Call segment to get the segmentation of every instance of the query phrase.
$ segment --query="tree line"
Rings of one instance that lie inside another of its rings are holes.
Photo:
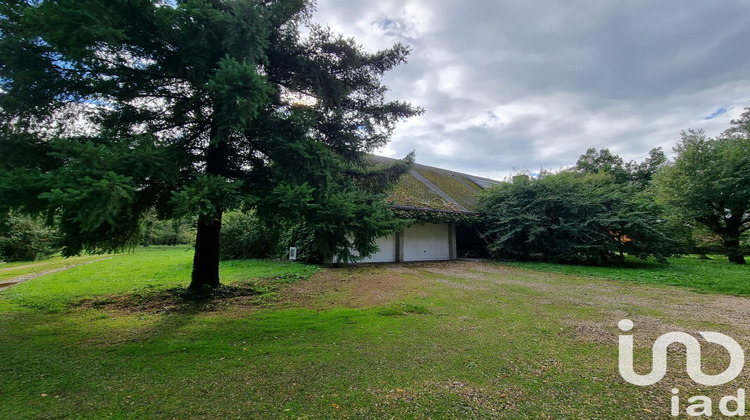
[[[45,218],[35,215],[11,211],[0,218],[0,262],[27,261],[43,260],[60,253],[64,244],[55,220],[48,222]],[[139,244],[145,247],[153,245],[183,245],[195,243],[195,221],[188,219],[173,219],[159,220],[153,212],[145,215],[140,224],[140,231]]]
[[[695,253],[699,254],[724,253],[732,263],[745,264],[744,256],[749,253],[750,207],[750,107],[739,118],[732,121],[728,129],[715,138],[708,138],[703,131],[690,130],[682,132],[681,139],[674,149],[675,157],[670,162],[661,149],[652,149],[643,162],[627,162],[607,149],[590,149],[578,159],[575,166],[557,173],[543,171],[538,177],[517,176],[509,183],[496,187],[483,197],[480,206],[486,220],[485,235],[493,255],[500,258],[528,259],[537,258],[555,261],[601,263],[627,254],[664,261],[670,255]]]

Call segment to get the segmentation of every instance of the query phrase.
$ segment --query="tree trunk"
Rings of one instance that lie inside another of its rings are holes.
[[[731,240],[725,240],[724,243],[729,261],[730,262],[740,264],[746,264],[742,250],[738,239],[733,239]]]
[[[746,264],[743,253],[741,248],[738,234],[737,236],[732,236],[727,238],[723,238],[723,243],[725,247],[727,256],[730,262],[740,264]]]
[[[746,261],[743,255],[739,254],[734,254],[729,256],[729,261],[733,263],[740,264],[746,264]]]
[[[151,243],[151,233],[153,224],[154,223],[150,221],[146,223],[146,228],[145,232],[144,237],[143,247],[149,247]]]
[[[194,292],[202,293],[209,289],[220,286],[219,268],[221,219],[224,209],[217,204],[214,218],[206,217],[200,217],[198,223],[192,274],[189,289]],[[229,146],[226,140],[219,139],[210,143],[206,151],[206,173],[210,175],[224,176],[229,162]],[[214,124],[211,129],[211,138],[216,139],[218,135],[218,130]]]
[[[741,229],[741,222],[742,218],[745,213],[745,209],[732,209],[732,216],[727,219],[725,229],[721,237],[726,250],[726,254],[730,262],[740,264],[746,264],[740,243]]]
[[[220,285],[219,268],[221,219],[217,220],[199,222],[197,226],[197,233],[195,245],[195,251],[193,263],[193,269],[189,288],[195,292],[205,291],[206,288],[215,288]]]

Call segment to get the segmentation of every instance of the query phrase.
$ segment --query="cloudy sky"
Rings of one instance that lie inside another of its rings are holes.
[[[412,47],[409,63],[388,73],[384,81],[391,89],[391,98],[406,100],[426,109],[426,114],[399,124],[390,144],[379,153],[398,158],[415,149],[419,163],[501,179],[513,171],[555,169],[572,165],[588,147],[607,148],[628,160],[643,160],[651,148],[660,146],[669,154],[684,128],[704,129],[709,135],[717,135],[750,103],[750,0],[391,0],[319,0],[314,20],[358,41],[370,50],[385,48],[398,41]]]

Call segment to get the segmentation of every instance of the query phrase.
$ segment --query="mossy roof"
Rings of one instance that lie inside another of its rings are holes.
[[[402,177],[389,198],[390,203],[400,207],[453,212],[475,212],[479,196],[483,190],[499,183],[498,181],[434,167],[414,163],[413,169]],[[372,155],[371,160],[377,163],[392,163],[393,159]]]

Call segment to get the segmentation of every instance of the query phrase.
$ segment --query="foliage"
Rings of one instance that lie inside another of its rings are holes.
[[[40,218],[11,212],[6,218],[0,219],[0,260],[11,261],[34,261],[48,258],[59,251],[58,234],[55,229],[46,226]]]
[[[105,143],[95,139],[88,141],[65,138],[36,138],[19,132],[4,119],[0,134],[0,151],[6,158],[0,162],[0,176],[4,181],[0,186],[0,211],[15,206],[30,212],[46,212],[54,216],[47,219],[58,226],[61,235],[62,253],[67,256],[78,254],[84,251],[95,253],[116,251],[141,242],[140,215],[149,210],[159,199],[157,189],[164,187],[163,175],[174,166],[165,155],[142,136],[130,143],[117,140]],[[24,161],[30,154],[35,155],[32,160]]]
[[[666,205],[666,211],[664,219],[665,223],[665,230],[675,246],[673,254],[680,254],[685,255],[692,254],[696,254],[704,258],[710,258],[706,255],[713,254],[721,255],[726,253],[722,241],[721,236],[713,232],[683,212],[677,207]],[[660,197],[655,197],[656,200],[663,201]]]
[[[166,245],[189,244],[195,242],[195,222],[188,219],[171,219],[163,220],[159,219],[155,212],[151,211],[146,213],[141,221],[142,246],[159,245]]]
[[[221,259],[228,260],[275,257],[279,250],[279,233],[275,230],[266,227],[253,212],[243,212],[236,211],[225,214],[222,221],[221,242]]]
[[[415,223],[420,224],[428,223],[441,224],[474,225],[482,222],[482,216],[478,213],[472,213],[452,211],[438,211],[415,208],[415,209],[400,207],[394,207],[390,210],[400,218],[411,224]]]
[[[630,182],[642,188],[644,188],[651,185],[654,178],[668,163],[668,160],[661,148],[656,148],[649,151],[649,157],[640,163],[633,161],[627,163],[625,167],[630,176]]]
[[[221,216],[230,209],[258,210],[258,217],[269,213],[260,209],[282,201],[284,206],[275,217],[314,217],[305,222],[320,234],[322,220],[335,221],[337,231],[358,230],[355,246],[365,253],[371,240],[361,235],[382,233],[378,214],[356,219],[342,215],[355,226],[349,226],[333,213],[314,219],[321,210],[348,188],[341,169],[362,164],[363,154],[386,144],[396,122],[421,111],[405,103],[385,100],[386,89],[381,83],[383,73],[404,62],[410,50],[401,44],[370,54],[353,41],[309,22],[313,4],[306,0],[207,0],[168,2],[153,0],[92,0],[85,3],[66,1],[17,1],[0,3],[0,152],[5,156],[0,166],[0,211],[8,207],[57,215],[66,256],[87,251],[112,251],[134,246],[141,240],[141,218],[155,208],[160,219],[198,217],[191,288],[217,287]],[[316,235],[324,254],[342,248],[345,235]],[[332,157],[341,158],[342,164],[331,165]]]
[[[167,245],[190,244],[195,242],[195,229],[191,223],[178,219],[156,220],[151,227],[149,235],[149,245]]]
[[[660,219],[661,209],[649,199],[631,193],[607,173],[581,174],[564,172],[557,174],[547,174],[538,179],[518,178],[518,182],[502,184],[489,190],[479,203],[488,227],[484,235],[491,240],[490,251],[496,258],[527,259],[537,256],[551,261],[601,263],[626,253],[645,259],[652,255],[662,261],[669,248],[664,246],[669,242],[660,229]]]
[[[314,200],[309,199],[311,191],[305,200],[308,204],[301,209],[288,205],[289,198],[281,196],[268,207],[259,207],[259,212],[265,212],[263,218],[274,221],[277,227],[284,232],[280,242],[283,247],[294,246],[298,248],[298,258],[304,261],[318,263],[341,262],[355,262],[372,254],[377,251],[376,238],[390,234],[402,229],[406,226],[406,221],[399,218],[391,211],[386,199],[389,190],[393,188],[398,180],[411,166],[413,155],[410,154],[407,159],[387,168],[351,167],[344,167],[336,174],[332,174],[327,182],[329,188],[325,191],[325,195]],[[289,207],[295,208],[297,217],[279,217],[279,210]],[[341,163],[332,162],[331,165],[342,167]],[[386,176],[381,175],[384,171],[392,175]]]
[[[707,138],[704,132],[691,130],[682,133],[682,140],[675,149],[677,155],[672,165],[664,169],[657,178],[660,196],[663,201],[675,207],[686,218],[706,227],[715,234],[720,236],[726,254],[733,263],[745,263],[744,256],[745,252],[741,246],[742,235],[750,229],[750,107],[739,120],[732,121],[732,127],[716,138]]]
[[[596,148],[588,148],[585,154],[581,155],[576,163],[575,169],[577,172],[593,174],[603,172],[611,174],[617,182],[623,183],[627,181],[628,175],[624,167],[623,159],[617,155],[611,153],[606,147],[598,151]]]
[[[622,158],[605,148],[598,151],[594,148],[589,148],[584,155],[580,156],[575,167],[575,172],[592,174],[603,172],[610,174],[614,177],[615,181],[621,184],[629,184],[640,189],[644,189],[650,185],[653,178],[667,163],[667,159],[661,148],[655,148],[649,151],[649,157],[640,162],[632,161],[625,163]]]

